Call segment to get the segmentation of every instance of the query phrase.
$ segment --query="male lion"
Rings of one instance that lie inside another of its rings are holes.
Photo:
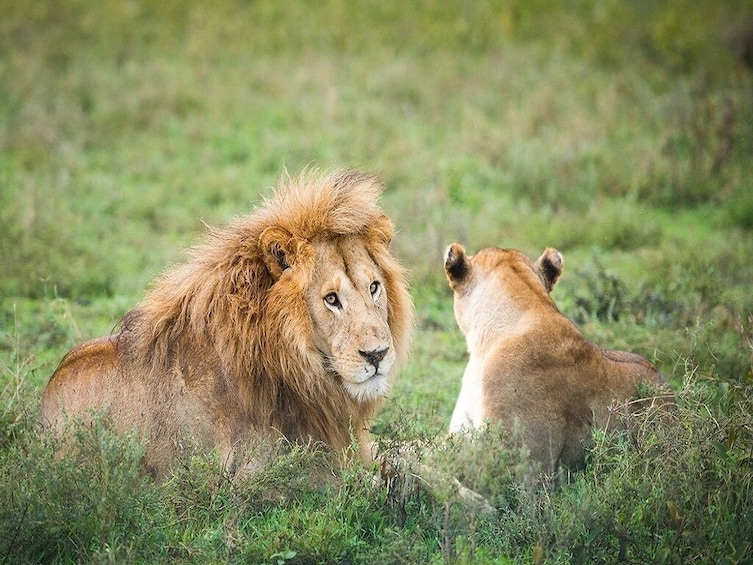
[[[391,384],[396,362],[406,354],[410,339],[413,311],[404,271],[388,250],[393,233],[392,223],[376,204],[383,187],[369,176],[349,171],[320,176],[310,170],[294,179],[284,176],[273,197],[248,215],[221,229],[210,228],[206,241],[194,249],[189,261],[166,272],[136,308],[125,314],[118,334],[94,339],[76,347],[66,355],[44,389],[40,422],[60,432],[69,416],[86,417],[92,411],[103,412],[119,431],[134,430],[146,441],[145,466],[157,476],[164,475],[178,455],[190,449],[218,450],[225,467],[233,469],[237,447],[247,442],[283,437],[292,442],[322,442],[335,451],[348,447],[354,434],[364,460],[370,458],[367,428]]]
[[[665,382],[655,367],[640,355],[619,351],[603,350],[586,340],[573,323],[561,314],[549,294],[562,272],[564,258],[556,249],[548,248],[535,263],[518,250],[487,248],[470,257],[459,243],[452,243],[445,256],[445,272],[454,294],[454,311],[457,322],[466,339],[470,357],[462,381],[461,390],[450,422],[450,432],[483,427],[486,421],[499,422],[506,428],[517,433],[535,460],[551,473],[561,464],[570,467],[581,465],[584,457],[584,445],[590,437],[592,427],[610,428],[616,424],[611,405],[633,398],[640,383],[653,383],[663,386]]]

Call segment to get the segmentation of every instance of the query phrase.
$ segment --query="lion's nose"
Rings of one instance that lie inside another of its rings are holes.
[[[378,367],[379,363],[383,360],[387,353],[389,348],[385,347],[385,348],[368,351],[359,350],[359,353],[363,358],[376,367]]]

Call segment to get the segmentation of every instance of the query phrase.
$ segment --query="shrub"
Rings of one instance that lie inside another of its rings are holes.
[[[133,559],[139,555],[150,555],[164,540],[160,523],[163,515],[157,503],[159,499],[153,485],[141,475],[140,462],[143,447],[132,438],[117,436],[99,421],[93,428],[78,430],[73,449],[58,461],[53,455],[53,442],[37,435],[33,425],[26,423],[22,432],[15,431],[13,444],[3,451],[0,461],[0,539],[6,540],[0,551],[3,559],[15,562],[68,561],[91,562],[106,554],[117,560]]]

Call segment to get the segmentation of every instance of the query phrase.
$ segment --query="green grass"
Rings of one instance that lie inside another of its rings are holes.
[[[523,562],[753,562],[753,501],[751,477],[753,390],[753,196],[753,80],[744,47],[753,43],[753,2],[571,2],[566,7],[543,1],[296,2],[222,0],[211,4],[103,1],[23,3],[0,0],[0,387],[0,562],[410,562],[444,563]],[[37,433],[35,421],[41,390],[64,352],[86,338],[107,334],[148,289],[149,282],[202,236],[203,222],[222,223],[247,212],[272,187],[284,166],[293,173],[312,163],[359,167],[379,174],[388,188],[382,202],[399,229],[393,249],[410,271],[418,325],[411,356],[374,429],[383,445],[418,439],[437,442],[436,464],[486,494],[500,510],[495,518],[474,515],[447,493],[372,486],[369,469],[353,466],[324,484],[307,481],[307,468],[324,464],[316,453],[302,448],[275,461],[253,483],[228,483],[211,458],[194,460],[167,483],[155,485],[138,473],[139,445],[102,429],[62,462],[51,460],[52,445]],[[666,429],[638,420],[629,436],[597,437],[586,468],[558,486],[536,484],[521,464],[521,454],[503,449],[493,434],[466,446],[438,441],[447,426],[466,358],[441,268],[442,251],[454,240],[473,250],[486,245],[516,247],[535,257],[549,245],[565,255],[565,273],[552,294],[564,312],[600,345],[637,351],[655,361],[680,394],[679,425]]]

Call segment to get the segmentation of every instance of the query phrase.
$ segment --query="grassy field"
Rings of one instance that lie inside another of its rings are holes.
[[[0,2],[0,562],[451,563],[749,563],[753,560],[753,4],[748,0],[637,2],[453,1],[351,1],[293,2],[222,0],[211,3],[103,0]],[[181,260],[209,223],[223,223],[252,209],[285,168],[293,173],[310,164],[360,168],[378,174],[387,186],[382,203],[398,227],[393,249],[410,271],[418,324],[411,357],[374,429],[383,448],[416,438],[437,443],[434,462],[489,498],[499,512],[492,517],[477,514],[440,490],[372,485],[371,470],[353,465],[324,487],[307,480],[311,466],[325,465],[318,454],[301,448],[272,462],[252,484],[229,483],[211,458],[194,460],[166,483],[156,485],[139,475],[140,445],[102,430],[83,435],[79,452],[58,462],[34,426],[41,390],[63,354],[80,340],[109,333],[164,268]],[[589,338],[601,345],[640,352],[656,363],[678,391],[678,426],[668,430],[639,418],[624,437],[596,434],[586,469],[555,485],[533,480],[518,452],[502,449],[491,432],[470,445],[443,441],[466,358],[442,270],[442,251],[454,240],[472,251],[487,245],[515,247],[535,256],[551,245],[565,255],[565,271],[552,296]]]

